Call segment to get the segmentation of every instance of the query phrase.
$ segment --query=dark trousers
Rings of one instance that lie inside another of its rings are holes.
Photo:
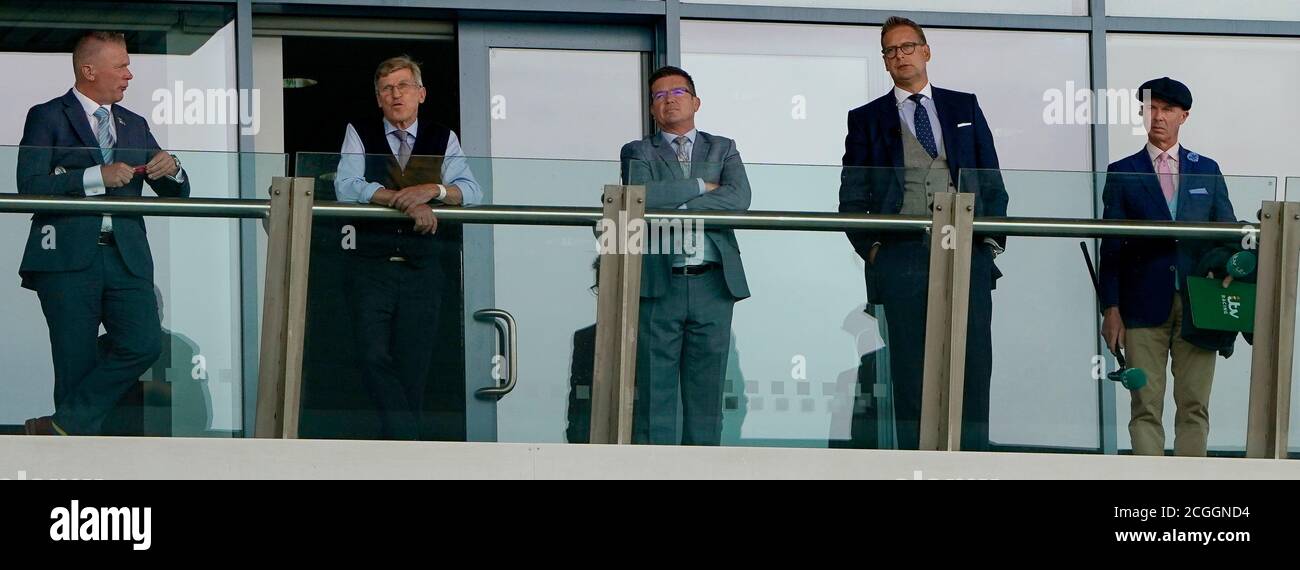
[[[727,289],[722,268],[718,266],[700,275],[672,275],[667,293],[660,297],[640,299],[636,392],[633,419],[633,443],[676,445],[680,426],[682,445],[719,445],[721,440],[723,383],[729,352],[732,315],[735,301]]]
[[[442,272],[435,259],[392,261],[387,258],[353,256],[347,279],[347,288],[357,329],[362,379],[373,399],[380,418],[382,436],[387,439],[412,440],[426,439],[427,427],[423,417],[424,396],[431,372],[431,364],[436,342],[438,310],[444,288]],[[441,339],[450,343],[456,339]]]
[[[90,267],[80,271],[35,273],[27,278],[37,292],[48,325],[54,369],[54,423],[69,434],[100,435],[106,417],[128,391],[159,357],[161,350],[161,331],[156,293],[152,281],[130,274],[115,246],[99,246]],[[110,349],[101,357],[99,353],[99,329],[101,322],[107,332]]]
[[[888,345],[899,449],[918,449],[920,424],[928,294],[929,245],[918,240],[887,243],[878,251],[874,268],[879,275],[888,331]],[[961,444],[963,450],[987,450],[989,446],[988,431],[991,369],[991,318],[992,254],[988,244],[978,243],[972,247],[970,287]]]

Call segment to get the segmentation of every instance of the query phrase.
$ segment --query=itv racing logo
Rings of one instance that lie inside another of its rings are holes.
[[[78,500],[72,500],[69,507],[58,507],[51,510],[50,517],[52,521],[50,529],[50,537],[54,542],[71,541],[118,541],[131,543],[135,551],[149,550],[151,546],[151,507],[81,507]]]
[[[1223,313],[1235,319],[1240,319],[1241,296],[1237,295],[1225,295],[1222,295]]]

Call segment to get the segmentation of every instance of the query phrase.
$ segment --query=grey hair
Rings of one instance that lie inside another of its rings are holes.
[[[374,80],[376,94],[379,89],[378,83],[381,78],[401,69],[406,69],[410,70],[414,78],[416,85],[423,86],[421,70],[419,64],[410,57],[406,55],[402,55],[387,59],[380,63],[375,73]]]

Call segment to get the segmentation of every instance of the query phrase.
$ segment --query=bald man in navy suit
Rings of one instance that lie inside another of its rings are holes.
[[[27,420],[25,430],[28,435],[98,435],[108,414],[126,392],[158,358],[161,351],[161,329],[153,283],[154,266],[143,219],[139,215],[37,214],[33,218],[20,271],[23,286],[37,292],[49,330],[54,369],[54,415]],[[191,189],[177,158],[160,149],[144,118],[119,106],[132,75],[124,37],[120,33],[90,32],[80,39],[73,54],[76,83],[65,95],[29,109],[18,156],[17,185],[20,194],[75,198],[106,196],[139,197],[146,182],[159,196],[186,197]],[[112,350],[102,357],[98,356],[98,330],[103,324]]]

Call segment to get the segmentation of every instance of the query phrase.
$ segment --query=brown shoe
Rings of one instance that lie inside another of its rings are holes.
[[[37,418],[26,420],[25,425],[25,433],[28,435],[37,435],[52,436],[65,435],[53,422],[51,416],[46,416]]]

